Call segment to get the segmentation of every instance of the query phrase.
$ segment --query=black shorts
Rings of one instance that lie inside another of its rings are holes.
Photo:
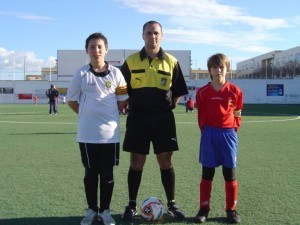
[[[170,112],[156,113],[142,113],[130,112],[127,118],[125,138],[124,137],[123,149],[124,151],[143,154],[149,154],[150,142],[152,142],[155,155],[166,151],[167,152],[174,151],[178,150],[178,145],[177,141],[175,120],[173,112],[169,111]]]
[[[119,165],[119,158],[120,144],[118,143],[97,144],[89,143],[79,143],[79,146],[81,154],[81,160],[85,168],[105,168],[117,165]]]

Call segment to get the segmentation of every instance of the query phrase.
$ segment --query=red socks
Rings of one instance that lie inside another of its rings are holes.
[[[210,208],[210,201],[212,186],[212,181],[208,180],[206,180],[202,178],[200,184],[200,208],[205,208],[209,210]]]
[[[237,201],[238,189],[238,185],[237,180],[233,180],[235,181],[225,181],[226,204],[226,210],[235,210]],[[212,186],[212,181],[208,180],[206,180],[202,178],[199,187],[200,185],[200,208],[205,208],[209,210],[210,210],[210,202]]]
[[[237,201],[238,189],[238,184],[236,180],[232,181],[225,181],[225,185],[226,201],[226,210],[235,210]]]

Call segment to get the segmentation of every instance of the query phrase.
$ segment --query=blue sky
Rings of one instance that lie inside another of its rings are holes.
[[[24,63],[25,58],[26,70],[28,74],[39,74],[42,67],[47,67],[54,64],[58,50],[84,49],[85,40],[88,35],[94,32],[102,32],[108,39],[110,49],[141,49],[143,45],[142,34],[142,25],[149,20],[157,20],[163,25],[163,35],[162,47],[166,50],[191,50],[192,68],[206,69],[206,61],[209,56],[217,52],[225,53],[231,60],[233,70],[237,62],[275,50],[286,50],[300,45],[300,27],[299,0],[253,0],[249,1],[235,0],[171,0],[167,1],[161,0],[74,0],[70,1],[60,0],[43,1],[39,0],[0,0],[0,79],[23,79]]]

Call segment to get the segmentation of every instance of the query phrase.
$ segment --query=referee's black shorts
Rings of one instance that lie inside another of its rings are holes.
[[[125,138],[123,144],[123,150],[129,152],[144,154],[149,154],[150,147],[150,143],[152,142],[155,155],[166,151],[167,152],[174,151],[178,150],[178,146],[176,132],[176,127],[174,115],[172,111],[167,111],[169,112],[151,113],[130,112],[127,118]]]

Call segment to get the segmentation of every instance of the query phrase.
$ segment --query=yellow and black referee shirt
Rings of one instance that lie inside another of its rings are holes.
[[[131,110],[138,112],[158,112],[172,110],[174,107],[174,102],[173,98],[188,94],[188,90],[179,63],[175,57],[165,52],[161,48],[156,58],[151,59],[146,55],[145,47],[142,50],[129,56],[124,63],[121,68],[123,74],[127,83],[130,105]]]

